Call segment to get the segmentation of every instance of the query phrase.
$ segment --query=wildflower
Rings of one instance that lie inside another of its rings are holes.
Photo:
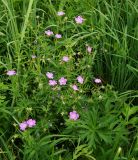
[[[77,79],[80,84],[83,84],[84,80],[82,76],[78,76]]]
[[[33,60],[34,59],[36,58],[36,55],[33,55],[31,56]]]
[[[30,128],[36,125],[36,120],[32,119],[28,119],[26,122],[28,127],[30,127]]]
[[[63,56],[62,60],[65,62],[68,62],[69,61],[69,57],[67,56]]]
[[[92,51],[92,47],[88,46],[87,47],[88,54],[89,53],[93,52]]]
[[[49,36],[53,35],[53,32],[50,30],[46,30],[48,31],[45,31],[45,33],[48,37]]]
[[[53,79],[53,73],[49,72],[46,73],[47,78],[52,79]]]
[[[62,76],[59,80],[60,85],[66,85],[67,81],[68,80],[63,77]]]
[[[6,74],[10,76],[16,75],[16,71],[14,70],[9,70],[9,72],[8,70]]]
[[[27,124],[25,120],[24,122],[23,122],[19,124],[20,130],[24,131],[27,127]]]
[[[57,12],[58,17],[59,16],[62,16],[66,14],[64,13],[66,12],[61,11]]]
[[[78,91],[79,90],[77,86],[78,85],[73,85],[70,87],[72,87],[74,91]]]
[[[83,20],[82,16],[78,16],[74,18],[76,19],[75,20],[77,24],[82,24],[84,22],[84,18]]]
[[[73,111],[69,113],[69,118],[72,120],[77,120],[79,118],[79,114],[75,111]]]
[[[94,82],[98,84],[102,83],[101,79],[96,78],[94,81]]]
[[[53,86],[57,85],[57,81],[55,80],[49,80],[49,85],[52,86]]]
[[[57,34],[54,36],[58,39],[62,38],[62,35],[61,34]]]

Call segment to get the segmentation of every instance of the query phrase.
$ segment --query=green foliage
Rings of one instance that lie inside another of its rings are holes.
[[[36,0],[1,0],[0,6],[0,86],[0,159],[5,160],[85,160],[137,160],[138,156],[138,106],[137,102],[138,92],[137,88],[138,68],[137,54],[138,50],[138,23],[137,25],[138,4],[138,0],[128,0],[124,1],[114,0]],[[31,118],[35,119],[37,124],[33,127],[29,127],[24,131],[20,131],[19,124]],[[55,87],[49,86],[49,79],[45,76],[46,72],[52,72],[58,83]],[[56,33],[62,34],[62,38],[56,40],[54,36],[48,37],[44,32],[49,29]],[[85,20],[83,24],[76,24],[74,18],[80,14]],[[74,110],[79,114],[78,120],[71,120],[69,113]],[[62,77],[68,78],[66,86],[60,86],[58,80]],[[13,76],[8,76],[6,72],[13,69],[18,73]],[[78,83],[76,79],[80,75],[85,79],[83,84]],[[100,78],[103,82],[100,84],[94,83],[94,78]],[[57,16],[57,11],[65,11],[65,16]],[[70,61],[66,62],[62,61],[63,56],[68,56]],[[92,46],[92,52],[88,53],[86,46]],[[72,88],[73,83],[79,87],[76,92]],[[32,58],[33,54],[37,58]]]

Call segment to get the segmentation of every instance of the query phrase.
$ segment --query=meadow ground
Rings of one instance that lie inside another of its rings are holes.
[[[1,0],[0,3],[0,101],[0,160],[138,160],[138,55],[138,0]]]

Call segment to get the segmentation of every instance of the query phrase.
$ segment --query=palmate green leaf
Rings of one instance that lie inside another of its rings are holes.
[[[98,125],[99,118],[96,112],[96,111],[92,110],[94,111],[92,112],[87,113],[84,120],[82,122],[81,120],[79,125],[80,131],[80,138],[84,140],[88,140],[87,141],[89,145],[94,147],[95,148],[97,143],[98,143],[102,140],[103,140],[108,143],[112,140],[111,139],[109,135],[108,130],[109,129],[103,127],[107,127],[107,124],[103,126],[103,125],[100,124],[100,122],[99,123]]]
[[[136,117],[134,117],[129,120],[128,124],[131,124],[137,127],[138,127],[138,116]]]
[[[129,117],[134,114],[138,113],[138,106],[132,106],[134,107],[130,107],[128,111],[128,117]]]
[[[107,144],[111,144],[112,142],[112,137],[110,132],[106,130],[105,131],[103,127],[103,130],[98,130],[98,132],[97,133],[100,138],[100,139],[104,140]]]
[[[97,133],[92,132],[88,132],[90,131],[83,129],[85,130],[80,131],[80,139],[86,143],[88,143],[90,147],[95,148],[96,148],[96,143],[99,143],[98,138],[96,134]]]
[[[132,107],[127,104],[125,104],[124,108],[123,113],[125,116],[128,122],[130,120],[128,119],[132,116],[134,116],[137,112],[138,114],[138,106],[132,106]]]
[[[48,156],[48,151],[50,150],[52,151],[50,146],[51,140],[49,140],[49,137],[46,137],[42,138],[39,142],[38,140],[36,141],[32,136],[31,138],[29,135],[28,140],[25,144],[24,142],[24,152],[23,150],[24,154],[24,160],[26,159],[30,160],[34,159],[35,160],[37,156],[38,157],[42,155],[43,153],[46,158],[47,154]],[[44,154],[43,152],[44,152],[46,153]]]
[[[84,144],[85,145],[78,145],[75,149],[74,153],[73,154],[73,159],[71,160],[76,160],[81,156],[87,157],[91,159],[92,160],[96,160],[92,155],[92,151],[89,151],[89,150],[88,146]]]
[[[117,116],[116,118],[117,114],[115,115],[114,113],[109,112],[107,113],[106,113],[105,117],[104,115],[99,118],[98,128],[102,128],[107,127],[110,129],[113,122],[114,124],[116,121],[116,125],[117,123],[116,119],[117,121]],[[119,113],[118,112],[118,114],[119,114]]]
[[[40,140],[39,138],[37,139],[30,135],[28,135],[29,131],[28,134],[26,131],[26,141],[24,145],[24,160],[27,158],[29,159],[27,160],[35,159],[33,160],[37,160],[34,158],[39,157],[41,157],[42,160],[45,160],[45,158],[49,158],[51,160],[56,159],[58,160],[58,158],[60,154],[65,154],[63,153],[68,151],[67,150],[62,148],[55,149],[57,148],[55,146],[66,141],[68,141],[68,140],[73,138],[72,136],[60,135],[48,135],[44,137],[43,136]]]

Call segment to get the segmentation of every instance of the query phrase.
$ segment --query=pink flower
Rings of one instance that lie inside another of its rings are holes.
[[[36,125],[36,120],[32,119],[28,119],[28,120],[23,122],[19,124],[20,130],[24,131],[27,127],[31,127],[30,128]]]
[[[24,131],[27,127],[27,124],[25,120],[24,122],[23,122],[19,124],[20,130]]]
[[[103,82],[101,80],[101,79],[96,78],[94,81],[94,82],[98,84]]]
[[[28,127],[30,127],[30,128],[36,125],[36,120],[32,119],[30,119],[26,121]]]
[[[66,85],[67,81],[68,80],[63,77],[62,76],[59,80],[60,85]]]
[[[33,60],[34,59],[36,58],[36,55],[33,55],[31,56]]]
[[[69,57],[67,56],[63,56],[62,60],[65,62],[68,62],[69,61]]]
[[[82,76],[78,76],[77,79],[80,84],[83,84],[84,80]]]
[[[79,114],[75,111],[73,111],[69,113],[69,118],[72,120],[77,120],[79,118]]]
[[[62,11],[61,11],[57,12],[58,17],[59,16],[62,16],[66,14]]]
[[[82,24],[84,22],[84,18],[83,20],[82,16],[77,16],[75,19],[76,23],[78,24]]]
[[[53,79],[53,73],[49,72],[46,73],[47,78],[52,79]]]
[[[16,71],[14,70],[9,70],[9,72],[8,70],[6,74],[10,76],[16,75]]]
[[[62,35],[61,34],[57,34],[54,36],[58,39],[62,38]]]
[[[88,54],[89,53],[93,52],[92,51],[92,47],[88,46],[87,47]]]
[[[57,85],[57,81],[55,80],[49,80],[49,85],[52,86],[53,86]]]
[[[48,37],[49,36],[53,35],[53,32],[50,30],[46,30],[48,31],[45,31],[45,33]]]
[[[70,87],[72,87],[74,91],[78,91],[79,90],[77,86],[78,85],[73,85]]]

